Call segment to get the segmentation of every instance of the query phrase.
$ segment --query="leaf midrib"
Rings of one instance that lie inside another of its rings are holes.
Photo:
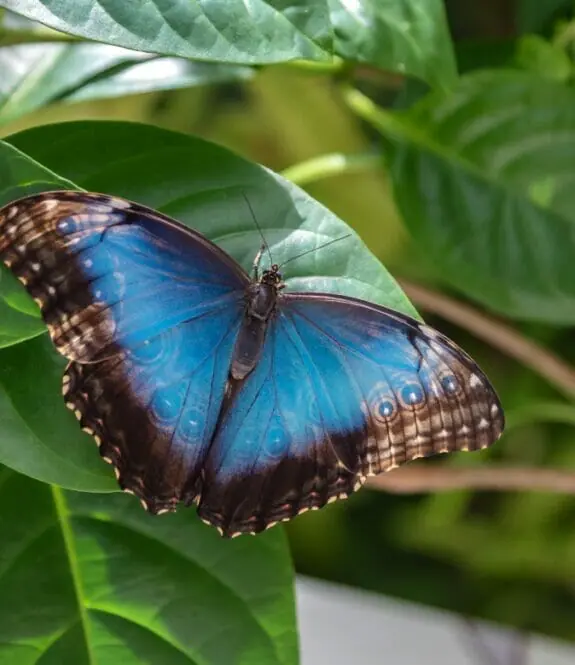
[[[96,659],[92,650],[91,631],[90,623],[87,610],[84,592],[82,587],[81,576],[77,561],[77,552],[69,517],[70,517],[62,491],[59,487],[51,485],[51,490],[54,502],[56,517],[61,529],[62,534],[78,608],[78,612],[86,646],[86,650],[89,665],[96,665]]]

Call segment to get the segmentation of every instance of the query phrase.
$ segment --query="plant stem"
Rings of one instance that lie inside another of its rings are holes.
[[[87,40],[72,35],[45,28],[40,28],[33,30],[21,30],[0,28],[0,45],[3,47],[23,44],[38,43],[68,43],[83,42]]]
[[[282,63],[278,66],[285,67],[286,66],[304,73],[319,74],[325,73],[328,74],[337,74],[349,68],[349,64],[341,58],[335,56],[331,59],[333,60],[324,61],[294,60],[286,63]]]
[[[289,167],[283,171],[282,176],[303,187],[312,182],[332,176],[348,173],[354,173],[370,169],[381,167],[382,163],[380,155],[373,153],[355,154],[331,153],[309,159]]]
[[[469,468],[406,466],[378,476],[369,480],[366,486],[371,489],[401,494],[406,493],[421,493],[470,489],[496,491],[533,491],[575,494],[575,473],[558,469],[524,468],[519,467],[491,466],[479,468]]]
[[[410,137],[418,143],[424,142],[423,136],[415,136],[414,129],[402,121],[392,112],[375,104],[371,99],[352,86],[344,85],[341,88],[341,95],[347,105],[361,118],[383,133],[405,138]]]

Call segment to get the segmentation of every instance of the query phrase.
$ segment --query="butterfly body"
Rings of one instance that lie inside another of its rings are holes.
[[[246,290],[246,302],[244,318],[235,346],[230,370],[231,378],[238,380],[244,379],[247,375],[256,365],[263,349],[268,324],[276,309],[279,290],[283,287],[278,266],[274,265],[271,269],[263,272],[261,279],[257,278],[257,265],[254,279],[248,286]],[[257,256],[261,256],[261,251]]]
[[[103,458],[114,466],[120,487],[137,495],[150,513],[173,511],[179,503],[196,504],[200,517],[227,535],[258,532],[277,522],[349,495],[369,477],[415,458],[452,450],[473,450],[489,446],[499,437],[504,425],[502,407],[485,375],[463,351],[441,334],[410,317],[367,302],[333,294],[288,292],[276,265],[259,274],[260,251],[252,278],[225,252],[198,233],[157,212],[119,198],[78,192],[48,192],[16,201],[0,210],[0,258],[16,275],[39,304],[55,347],[70,360],[64,376],[64,396],[85,430],[94,435]]]

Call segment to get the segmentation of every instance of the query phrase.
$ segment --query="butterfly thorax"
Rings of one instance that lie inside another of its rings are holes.
[[[279,290],[283,287],[281,276],[276,265],[272,265],[272,269],[263,271],[260,278],[251,282],[246,290],[244,316],[234,349],[231,366],[231,375],[233,379],[242,380],[253,370],[259,360],[264,343],[268,324],[273,315],[276,308]]]

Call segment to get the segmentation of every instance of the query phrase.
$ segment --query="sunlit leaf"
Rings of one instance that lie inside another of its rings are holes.
[[[218,83],[251,76],[250,68],[210,63],[191,62],[185,59],[165,57],[161,58],[117,47],[97,44],[69,44],[43,43],[0,48],[0,123],[5,123],[54,101],[76,101],[121,96],[138,93]]]
[[[3,527],[0,554],[0,663],[30,665],[37,663],[73,663],[77,665],[195,665],[200,662],[206,665],[295,665],[298,661],[291,563],[283,532],[280,528],[253,538],[222,540],[215,531],[198,521],[190,510],[159,518],[148,515],[126,495],[102,496],[63,491],[0,468],[0,523]]]
[[[402,0],[382,3],[377,0],[359,0],[351,3],[340,0],[291,0],[287,2],[264,0],[248,3],[242,0],[187,2],[173,4],[147,3],[132,4],[119,0],[111,0],[104,5],[94,0],[26,0],[0,0],[0,6],[63,32],[132,49],[165,55],[174,55],[201,61],[241,64],[265,64],[301,59],[316,61],[330,61],[337,55],[349,60],[368,64],[424,79],[433,85],[448,86],[455,80],[454,58],[442,0]]]
[[[346,59],[371,63],[383,68],[418,77],[432,84],[447,87],[455,83],[456,69],[450,36],[442,0],[396,0],[392,2],[382,2],[378,0],[363,0],[359,2],[349,2],[345,0],[329,0],[332,22],[336,39],[336,52]]]

